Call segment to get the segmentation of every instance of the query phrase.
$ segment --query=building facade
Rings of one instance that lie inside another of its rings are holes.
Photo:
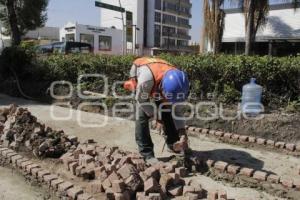
[[[139,55],[144,54],[152,54],[156,51],[173,51],[182,52],[189,51],[188,45],[191,38],[189,34],[191,27],[189,23],[191,16],[191,9],[192,5],[190,0],[102,0],[101,2],[125,8],[126,12],[124,13],[101,8],[100,15],[100,23],[101,27],[115,27],[124,30],[123,38],[125,51]]]
[[[114,28],[103,28],[94,26],[86,25],[79,24],[70,22],[60,29],[60,41],[67,41],[82,42],[90,44],[93,47],[94,53],[98,53],[112,55],[122,55],[122,48],[120,44],[122,44],[122,30]]]
[[[270,5],[270,9],[269,13],[267,17],[267,24],[263,28],[259,29],[256,36],[255,53],[261,55],[272,55],[277,56],[296,55],[300,53],[300,6],[296,9],[294,9],[293,5],[289,3],[280,4]],[[244,15],[241,9],[226,9],[225,26],[222,49],[223,52],[233,54],[243,54],[245,46],[245,24]]]

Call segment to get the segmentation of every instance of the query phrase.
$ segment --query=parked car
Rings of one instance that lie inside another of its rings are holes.
[[[54,43],[43,45],[38,46],[38,53],[43,54],[61,53],[61,54],[80,53],[89,53],[93,52],[93,49],[91,45],[87,43],[75,42],[54,42]]]

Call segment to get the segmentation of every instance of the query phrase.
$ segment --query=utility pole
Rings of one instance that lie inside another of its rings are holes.
[[[121,12],[122,24],[122,44],[123,42],[122,47],[123,56],[124,55],[128,54],[126,53],[127,51],[127,45],[126,30],[127,30],[124,20],[124,16],[123,12]],[[119,0],[119,6],[122,8],[121,0]]]

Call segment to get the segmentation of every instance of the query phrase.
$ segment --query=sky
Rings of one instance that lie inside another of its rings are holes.
[[[82,24],[90,25],[99,26],[100,22],[100,10],[94,6],[94,0],[50,0],[48,7],[48,20],[45,26],[50,26],[61,27],[70,21],[75,22]],[[192,26],[190,33],[193,42],[199,42],[200,38],[200,32],[202,24],[202,4],[203,0],[192,0],[193,7],[192,8],[192,19],[189,21]]]

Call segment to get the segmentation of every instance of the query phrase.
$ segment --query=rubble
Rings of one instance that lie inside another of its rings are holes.
[[[19,107],[15,105],[10,105],[9,108],[0,109],[0,144],[5,147],[8,147],[15,150],[19,151],[24,150],[28,151],[32,151],[36,157],[50,157],[57,158],[72,148],[76,148],[78,144],[78,138],[73,136],[68,136],[62,131],[56,131],[38,122],[36,117],[33,116],[27,109]]]

